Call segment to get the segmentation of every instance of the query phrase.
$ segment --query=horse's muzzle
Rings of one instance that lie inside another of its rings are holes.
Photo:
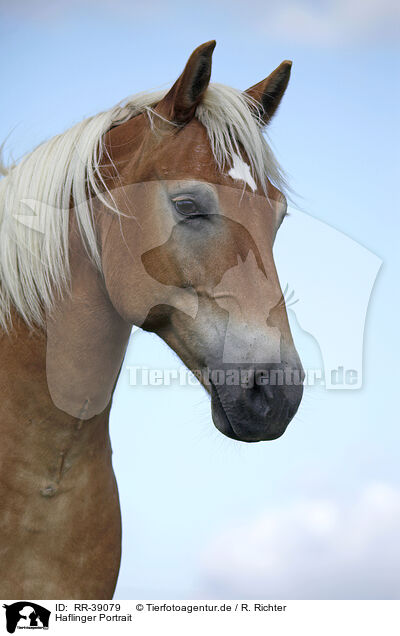
[[[267,440],[274,440],[282,435],[297,411],[302,398],[303,390],[304,373],[301,367],[292,368],[274,365],[274,368],[262,369],[258,368],[236,369],[235,378],[239,377],[239,382],[235,382],[228,374],[218,384],[211,379],[212,416],[215,425],[218,430],[230,438],[241,441],[252,442]]]

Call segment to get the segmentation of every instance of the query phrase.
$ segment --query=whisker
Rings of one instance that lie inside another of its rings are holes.
[[[295,298],[295,290],[290,290],[289,284],[287,283],[282,293],[282,295],[278,304],[277,303],[277,308],[279,308],[285,306],[288,308],[292,307],[294,305],[299,302],[299,298]]]

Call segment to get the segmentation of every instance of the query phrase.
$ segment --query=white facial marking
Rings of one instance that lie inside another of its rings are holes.
[[[236,180],[241,180],[247,183],[253,192],[256,191],[257,187],[255,182],[251,174],[249,165],[240,157],[237,155],[233,155],[233,166],[228,173],[229,176]]]

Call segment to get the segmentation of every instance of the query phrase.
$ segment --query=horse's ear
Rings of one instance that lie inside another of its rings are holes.
[[[157,106],[155,110],[161,115],[170,121],[180,124],[184,124],[190,121],[193,117],[197,106],[200,102],[209,83],[211,74],[211,64],[212,54],[216,44],[215,39],[201,45],[193,51],[187,63],[183,72],[167,94]]]
[[[265,79],[245,91],[245,93],[254,99],[260,105],[260,114],[264,122],[267,124],[275,113],[280,103],[289,81],[292,63],[291,61],[285,60]]]

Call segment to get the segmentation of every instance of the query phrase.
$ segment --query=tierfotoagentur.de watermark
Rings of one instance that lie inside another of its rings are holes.
[[[239,369],[235,368],[227,369],[210,369],[206,368],[192,371],[183,366],[176,368],[151,368],[140,366],[127,366],[130,386],[159,387],[175,385],[180,386],[199,386],[199,382],[206,386],[240,386],[244,388],[251,388],[255,386],[295,386],[303,384],[307,386],[326,386],[338,388],[345,388],[358,383],[358,371],[354,369],[346,369],[342,366],[330,370],[328,381],[323,369],[306,369],[304,377],[298,369]]]

